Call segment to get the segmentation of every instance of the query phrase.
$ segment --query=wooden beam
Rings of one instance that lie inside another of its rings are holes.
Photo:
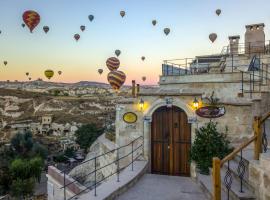
[[[253,125],[254,135],[256,138],[254,141],[254,158],[255,160],[259,160],[260,153],[262,152],[262,139],[261,122],[261,117],[254,117],[254,121]]]
[[[219,158],[215,157],[213,159],[213,169],[212,173],[213,183],[213,200],[221,200],[221,177],[220,172],[221,168],[220,166],[221,162]]]

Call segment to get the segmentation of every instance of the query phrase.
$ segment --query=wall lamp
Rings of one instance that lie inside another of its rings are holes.
[[[143,110],[144,106],[144,100],[141,98],[139,102],[139,106],[141,111]]]
[[[193,107],[196,109],[194,110],[197,110],[199,106],[199,102],[195,96],[193,103]]]

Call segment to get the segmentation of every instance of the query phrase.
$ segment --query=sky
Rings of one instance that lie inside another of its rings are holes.
[[[219,54],[224,46],[228,45],[228,35],[241,35],[240,42],[244,42],[245,25],[256,23],[265,23],[266,39],[269,39],[270,19],[270,0],[152,0],[0,0],[0,48],[0,80],[27,80],[25,73],[29,72],[32,79],[41,78],[45,81],[44,70],[51,69],[56,72],[54,76],[50,81],[61,82],[96,81],[101,82],[107,82],[107,75],[109,71],[106,66],[107,58],[114,56],[114,52],[117,48],[122,52],[119,58],[121,64],[119,69],[127,75],[126,84],[130,84],[133,79],[142,84],[157,84],[161,70],[162,60],[171,59],[190,58],[198,55]],[[40,23],[31,34],[27,27],[22,28],[22,13],[27,10],[35,10],[41,15]],[[213,32],[217,33],[218,37],[214,44],[209,41],[208,36]],[[166,37],[162,30],[167,27],[171,29],[170,34]],[[77,43],[72,36],[77,33],[82,36]],[[46,35],[42,28],[46,25],[50,27],[50,31]],[[90,22],[87,17],[91,14],[95,16],[94,22]],[[119,14],[122,9],[126,12],[126,16],[122,19]],[[215,13],[215,9],[221,9],[222,13],[218,17]],[[99,75],[96,71],[100,68],[104,69],[103,75]],[[86,30],[81,33],[80,26],[85,24]],[[151,23],[154,18],[158,24],[154,27]],[[147,80],[142,83],[142,76],[146,76]],[[56,73],[60,70],[64,73],[60,76]],[[143,55],[146,58],[144,62],[140,59]],[[8,65],[4,66],[3,61],[8,61]]]

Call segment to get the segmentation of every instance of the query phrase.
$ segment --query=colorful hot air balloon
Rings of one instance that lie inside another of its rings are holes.
[[[106,64],[108,68],[110,71],[114,71],[118,69],[120,65],[120,63],[119,59],[118,59],[115,57],[110,57],[112,58],[108,58],[106,62]]]
[[[31,33],[32,33],[32,32],[37,25],[39,24],[40,20],[40,15],[36,12],[32,10],[27,10],[29,11],[25,11],[23,15],[23,20],[28,27]]]
[[[119,50],[115,50],[115,54],[118,58],[121,53],[121,51]]]
[[[83,25],[80,26],[81,31],[84,31],[85,30],[85,26]]]
[[[91,22],[94,20],[94,16],[93,15],[89,15],[88,17]]]
[[[61,75],[62,73],[62,71],[58,71],[58,74]]]
[[[170,32],[170,29],[169,28],[166,28],[165,27],[164,32],[167,36]]]
[[[145,56],[143,56],[141,58],[143,62],[145,60]]]
[[[157,21],[156,20],[152,20],[152,24],[154,27],[157,23]]]
[[[101,75],[103,73],[103,69],[98,69],[98,73]]]
[[[216,12],[217,15],[219,16],[221,13],[221,9],[217,9]]]
[[[210,39],[213,44],[217,38],[217,34],[216,33],[212,33],[209,35],[209,39]]]
[[[112,71],[108,74],[107,79],[108,81],[114,90],[118,91],[124,83],[126,79],[126,74],[125,76],[124,72],[120,71]]]
[[[120,11],[120,16],[123,18],[125,15],[126,14],[125,11]]]
[[[9,63],[6,61],[3,62],[5,66]]]
[[[80,38],[80,35],[79,34],[76,34],[75,33],[74,38],[77,42]]]
[[[49,27],[48,26],[44,26],[43,29],[45,33],[48,33],[49,29]]]
[[[44,73],[47,78],[50,79],[54,76],[54,71],[52,70],[46,70]]]
[[[24,29],[25,25],[23,22],[21,25]]]
[[[144,75],[142,78],[143,81],[146,81],[146,77]]]
[[[25,76],[29,76],[29,72],[24,73],[27,75]]]

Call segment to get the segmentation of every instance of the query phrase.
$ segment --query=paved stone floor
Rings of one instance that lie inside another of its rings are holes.
[[[190,179],[192,178],[184,177],[168,176],[149,174],[145,174],[136,184],[136,185],[131,188],[123,194],[116,199],[119,200],[206,200],[206,198],[199,186],[195,182]]]

